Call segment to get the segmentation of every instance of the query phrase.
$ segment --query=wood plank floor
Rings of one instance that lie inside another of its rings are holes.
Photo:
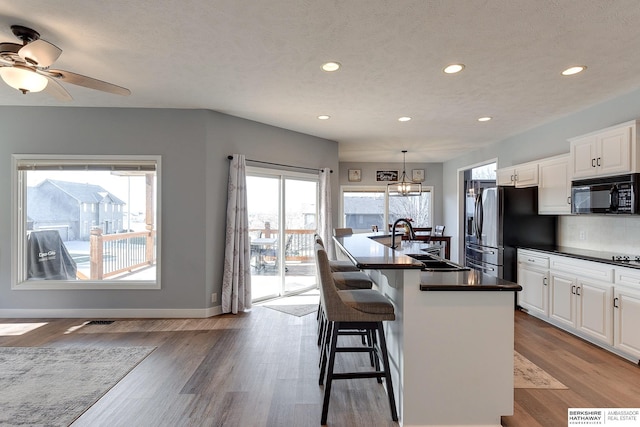
[[[156,346],[156,350],[75,422],[73,426],[319,426],[323,388],[317,385],[318,377],[315,314],[297,317],[259,306],[249,313],[201,319],[118,320],[111,325],[84,325],[85,319],[0,319],[0,328],[33,322],[46,322],[41,327],[19,335],[0,335],[0,346]],[[640,407],[640,367],[611,354],[519,311],[516,315],[516,350],[568,386],[570,390],[515,389],[514,416],[503,417],[503,426],[565,426],[568,407]],[[329,426],[398,426],[390,418],[387,400],[383,388],[373,380],[346,380],[336,382],[333,388],[328,422]],[[342,360],[343,365],[367,365],[367,359],[362,355]]]

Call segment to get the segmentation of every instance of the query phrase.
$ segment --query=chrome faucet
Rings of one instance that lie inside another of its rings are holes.
[[[404,218],[399,218],[399,219],[395,221],[391,229],[392,236],[391,247],[393,250],[397,247],[395,243],[395,239],[396,233],[395,235],[396,226],[401,222],[403,222],[408,226],[409,230],[409,238],[414,241],[416,236],[413,228],[408,220]]]

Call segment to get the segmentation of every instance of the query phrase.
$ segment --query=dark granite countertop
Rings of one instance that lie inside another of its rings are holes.
[[[521,291],[522,287],[518,284],[485,274],[478,270],[471,269],[467,271],[453,272],[432,272],[422,271],[420,276],[421,280],[420,289],[423,291]]]
[[[363,269],[422,269],[423,264],[406,255],[425,253],[430,249],[440,246],[417,241],[402,241],[400,235],[396,235],[396,243],[401,245],[395,250],[382,243],[389,243],[391,236],[387,233],[380,232],[372,233],[356,234],[334,238],[338,246],[342,248],[354,264]],[[515,283],[484,274],[477,270],[472,269],[465,271],[420,271],[420,290],[425,291],[519,291],[523,288]]]
[[[576,248],[561,246],[535,246],[531,247],[522,247],[522,249],[526,249],[549,253],[550,254],[561,255],[573,258],[609,264],[612,265],[640,269],[640,262],[635,261],[635,255],[629,255],[631,260],[627,261],[617,260],[613,258],[626,254]]]

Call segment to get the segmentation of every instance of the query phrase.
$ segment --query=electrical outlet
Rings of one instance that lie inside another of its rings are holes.
[[[212,293],[211,296],[211,302],[213,303],[217,302],[217,293]]]
[[[582,230],[581,230],[579,234],[579,239],[582,240],[586,240],[586,231]]]

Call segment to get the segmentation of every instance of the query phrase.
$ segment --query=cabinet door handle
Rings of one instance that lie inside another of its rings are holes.
[[[601,165],[601,158],[599,157],[598,156],[597,161],[596,163],[599,168]]]
[[[613,306],[615,308],[619,308],[619,305],[617,304],[619,299],[617,296],[615,299],[614,297]]]
[[[575,295],[576,293],[576,287],[574,284],[571,288],[571,293]]]
[[[578,296],[582,295],[580,293],[580,287],[578,287],[580,286],[576,287],[576,295]]]
[[[594,157],[592,160],[592,167],[595,168],[596,166],[595,161],[596,163],[596,159]]]

